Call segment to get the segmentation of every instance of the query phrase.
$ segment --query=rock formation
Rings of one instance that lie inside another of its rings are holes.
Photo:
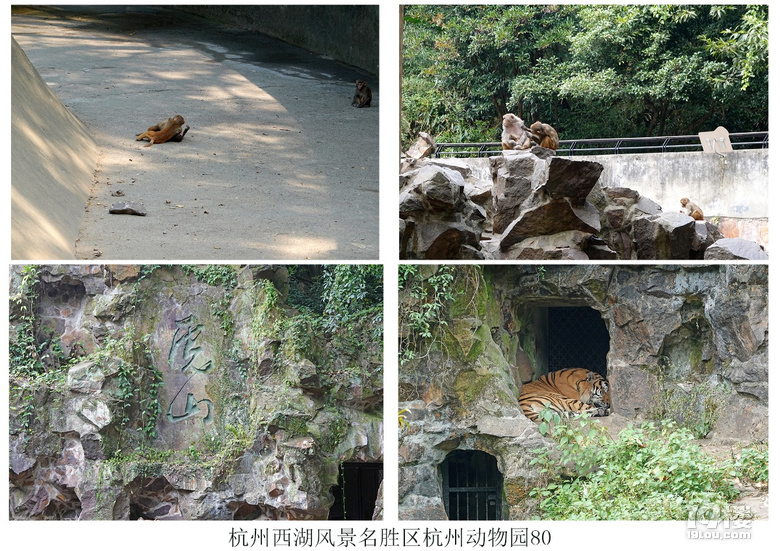
[[[603,168],[598,162],[559,157],[547,149],[536,146],[528,150],[508,151],[487,159],[418,159],[402,167],[400,183],[400,255],[402,259],[559,260],[673,260],[704,259],[708,248],[723,237],[711,222],[699,221],[677,212],[664,213],[659,205],[629,188],[603,188],[597,184]],[[761,259],[766,253],[755,245],[750,252],[747,245],[737,248],[733,245],[710,252],[707,258]]]
[[[328,519],[341,467],[369,465],[381,476],[383,453],[381,336],[372,317],[345,327],[319,328],[315,318],[294,308],[287,294],[305,294],[283,266],[205,267],[85,266],[39,266],[33,286],[26,267],[13,267],[11,295],[10,458],[10,516],[15,519]],[[382,506],[373,499],[366,506],[368,518]],[[30,346],[42,353],[29,355]]]
[[[446,519],[441,469],[452,451],[482,451],[493,456],[503,479],[502,519],[529,518],[528,491],[540,475],[532,466],[533,450],[551,444],[520,411],[516,401],[523,383],[559,367],[586,367],[605,374],[612,384],[613,413],[597,422],[607,424],[618,418],[649,419],[659,413],[683,422],[708,423],[709,439],[764,442],[768,436],[768,274],[767,265],[672,266],[624,265],[418,266],[416,278],[408,278],[399,296],[401,357],[406,358],[399,371],[399,408],[408,410],[399,441],[399,513],[402,519]],[[432,336],[423,338],[417,311],[438,303],[443,304],[428,328]],[[444,298],[432,287],[449,278],[450,299]]]

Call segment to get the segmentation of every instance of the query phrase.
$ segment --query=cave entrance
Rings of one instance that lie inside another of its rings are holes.
[[[165,477],[138,477],[127,487],[126,492],[129,497],[129,520],[181,520],[182,514],[179,505],[179,493],[168,481]]]
[[[544,329],[537,336],[537,350],[541,365],[548,368],[540,374],[552,372],[565,368],[582,367],[598,373],[603,376],[607,377],[607,356],[610,344],[609,333],[599,311],[588,307],[576,306],[553,306],[539,309],[538,315],[542,318],[537,326]]]
[[[442,479],[442,487],[445,510],[450,520],[500,520],[502,509],[503,478],[497,466],[496,457],[481,451],[455,450],[446,456],[440,467]]]
[[[331,492],[335,499],[334,503],[330,509],[328,520],[371,520],[375,509],[379,486],[383,478],[383,463],[345,462],[340,465],[339,471],[338,484],[331,488]]]

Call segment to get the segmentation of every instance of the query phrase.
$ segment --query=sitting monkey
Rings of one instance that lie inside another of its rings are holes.
[[[537,121],[531,125],[530,131],[532,135],[532,139],[541,146],[553,150],[557,150],[559,145],[559,140],[557,131],[553,127],[548,124]]]
[[[365,107],[369,107],[372,99],[372,93],[365,80],[356,80],[356,90],[353,99],[352,106],[359,108]]]
[[[703,211],[696,204],[692,202],[687,198],[683,198],[679,201],[684,208],[680,212],[684,213],[696,220],[704,220]]]
[[[163,120],[159,124],[151,126],[143,133],[137,135],[136,140],[140,141],[144,139],[148,139],[150,143],[144,147],[149,147],[156,143],[163,143],[167,141],[173,141],[180,142],[189,129],[184,120],[179,114],[173,117]]]
[[[519,150],[531,148],[531,133],[528,128],[524,126],[524,121],[512,113],[508,113],[503,116],[502,127],[502,150]]]

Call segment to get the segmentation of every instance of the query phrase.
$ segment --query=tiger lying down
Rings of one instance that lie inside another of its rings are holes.
[[[545,375],[534,381],[523,385],[519,399],[519,404],[524,414],[531,420],[535,422],[539,422],[539,414],[548,403],[551,410],[561,414],[582,412],[594,416],[608,416],[611,404],[610,388],[608,380],[596,373],[583,368],[570,368],[558,370]]]

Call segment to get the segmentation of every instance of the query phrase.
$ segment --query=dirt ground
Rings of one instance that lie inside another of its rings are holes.
[[[45,81],[92,133],[100,150],[99,164],[75,249],[79,259],[122,260],[336,260],[379,259],[379,87],[375,76],[256,33],[231,30],[181,12],[150,6],[76,6],[72,7],[15,8],[12,13],[12,33]],[[134,138],[148,126],[179,113],[191,127],[183,142],[147,146]],[[369,80],[375,95],[370,108],[358,109],[350,106],[356,78]],[[144,205],[146,216],[108,214],[109,207],[120,200]]]

